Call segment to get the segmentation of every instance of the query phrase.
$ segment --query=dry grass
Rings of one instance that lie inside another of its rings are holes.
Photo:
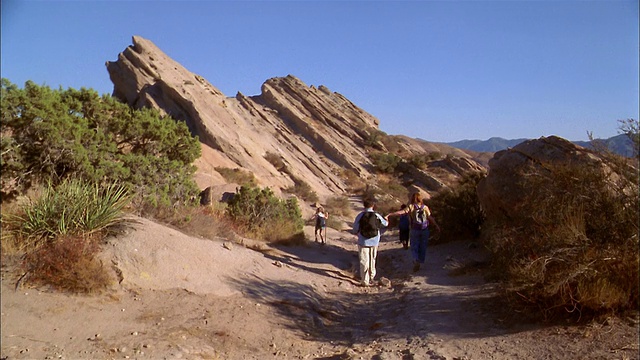
[[[239,184],[244,185],[256,185],[256,180],[254,174],[248,171],[238,168],[233,168],[216,167],[215,170],[223,176],[227,182]]]
[[[352,213],[351,204],[347,196],[333,196],[326,200],[325,208],[330,214],[334,216],[338,216],[351,217]]]
[[[32,252],[25,254],[23,265],[28,282],[38,285],[48,285],[58,290],[76,293],[93,293],[103,291],[114,281],[101,263],[96,257],[102,236],[94,234],[93,236],[83,236],[77,235],[61,236]]]
[[[638,308],[639,295],[638,270],[639,262],[638,245],[638,195],[636,181],[613,184],[608,174],[580,164],[547,166],[545,175],[533,171],[521,185],[527,192],[528,196],[520,205],[520,212],[501,219],[492,219],[483,233],[493,254],[492,268],[507,284],[507,294],[516,308],[533,308],[546,319],[570,317],[581,319],[608,313],[614,313]],[[635,187],[635,191],[625,191],[629,186]]]

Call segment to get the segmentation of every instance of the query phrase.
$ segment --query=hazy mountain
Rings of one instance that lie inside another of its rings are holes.
[[[631,140],[626,134],[622,134],[606,139],[597,139],[593,141],[602,142],[613,152],[623,156],[631,157],[635,156],[633,144]],[[575,144],[588,148],[592,148],[593,146],[591,141],[586,141],[582,142],[578,141]]]
[[[480,152],[495,152],[509,148],[529,139],[518,139],[510,140],[498,137],[493,137],[487,140],[463,140],[455,142],[445,143],[446,144],[456,148],[475,151]]]
[[[523,138],[510,140],[497,137],[493,137],[487,140],[463,140],[454,142],[444,143],[445,144],[460,149],[481,152],[495,152],[513,147],[527,140]],[[624,134],[622,134],[606,139],[596,139],[593,141],[603,142],[609,149],[618,154],[629,157],[633,157],[634,153],[632,141]],[[588,148],[593,148],[592,141],[573,141],[574,144]]]

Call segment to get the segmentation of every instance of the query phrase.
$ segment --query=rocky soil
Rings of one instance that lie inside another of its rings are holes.
[[[15,275],[7,258],[3,259],[1,359],[435,359],[439,360],[488,359],[638,359],[638,319],[608,319],[599,323],[553,325],[528,322],[504,311],[494,284],[485,280],[480,270],[486,255],[480,245],[467,241],[431,246],[428,251],[427,266],[412,274],[409,253],[398,244],[396,231],[387,231],[380,247],[378,269],[380,286],[361,288],[354,277],[357,261],[355,237],[351,234],[330,229],[327,246],[311,241],[307,246],[274,248],[248,243],[243,246],[221,239],[211,240],[192,237],[140,218],[135,228],[110,241],[104,256],[120,273],[121,282],[105,294],[86,296],[55,293],[47,290],[21,287],[15,290]],[[455,275],[464,263],[471,271]],[[304,229],[313,240],[312,227]]]

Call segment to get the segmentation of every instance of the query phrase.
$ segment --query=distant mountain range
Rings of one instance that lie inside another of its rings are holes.
[[[524,138],[511,140],[498,137],[493,137],[487,140],[463,140],[454,142],[444,143],[445,144],[459,149],[468,150],[479,152],[495,152],[516,146],[516,145],[529,139]],[[620,155],[631,157],[635,156],[632,142],[626,134],[622,134],[606,139],[595,139],[594,141],[602,142],[612,151]],[[588,148],[593,148],[592,141],[573,141],[574,144]]]

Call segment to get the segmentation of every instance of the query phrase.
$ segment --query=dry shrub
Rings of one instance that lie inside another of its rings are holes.
[[[362,191],[365,187],[365,183],[361,177],[354,171],[350,169],[345,169],[340,173],[340,177],[343,179],[348,188],[348,191],[356,193]]]
[[[229,202],[225,213],[238,227],[240,233],[245,236],[270,242],[277,242],[295,237],[303,232],[304,221],[296,198],[281,199],[275,196],[271,189],[248,186],[242,186]]]
[[[235,231],[236,227],[231,220],[224,216],[224,203],[215,202],[208,206],[188,206],[166,207],[161,206],[154,208],[153,213],[146,213],[148,217],[177,229],[182,232],[188,235],[209,239],[219,237],[227,239],[234,240],[236,236]]]
[[[229,183],[234,183],[244,185],[255,185],[257,182],[253,173],[239,168],[235,168],[215,167],[214,169]]]
[[[99,235],[90,236],[72,235],[60,236],[54,240],[25,255],[23,264],[28,282],[38,285],[48,285],[58,290],[76,293],[94,293],[105,289],[111,284],[112,280],[102,263],[97,259],[96,255],[99,251]]]
[[[487,175],[482,172],[466,173],[458,183],[449,188],[438,193],[427,202],[432,211],[434,216],[441,227],[442,231],[438,240],[441,242],[463,239],[474,239],[479,237],[482,224],[484,223],[485,215],[480,206],[476,190],[478,183]]]
[[[284,192],[295,195],[301,198],[306,201],[311,202],[318,202],[319,198],[316,192],[312,189],[310,185],[303,180],[295,176],[291,175],[294,182],[294,186],[288,187],[283,190]]]
[[[275,153],[271,152],[267,152],[264,157],[267,161],[273,165],[278,171],[282,171],[286,170],[286,165],[284,162],[283,157]]]
[[[334,196],[327,199],[325,207],[330,214],[336,216],[351,216],[351,204],[347,196]]]
[[[528,194],[516,214],[506,214],[502,219],[492,219],[489,229],[485,234],[494,257],[492,263],[496,274],[500,274],[508,286],[508,294],[516,307],[537,308],[547,318],[574,316],[578,318],[638,308],[639,304],[638,203],[637,173],[612,163],[620,177],[584,164],[546,165],[542,170],[531,168],[520,185]]]

